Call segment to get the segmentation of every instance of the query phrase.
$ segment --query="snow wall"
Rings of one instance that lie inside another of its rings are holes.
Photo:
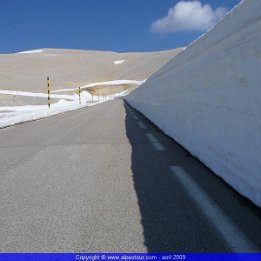
[[[174,58],[148,79],[147,82],[126,97],[127,102],[140,111],[168,135],[172,137],[239,192],[261,207],[261,10],[261,0],[244,0],[219,22],[216,26],[190,45],[182,52]]]

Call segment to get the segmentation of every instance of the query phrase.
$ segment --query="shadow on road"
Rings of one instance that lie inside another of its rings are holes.
[[[170,170],[170,166],[180,166],[187,170],[195,181],[205,192],[226,214],[241,230],[251,242],[261,249],[261,220],[260,210],[236,192],[197,160],[189,155],[186,151],[171,139],[165,135],[154,125],[138,112],[125,102],[126,118],[126,133],[132,147],[132,169],[134,185],[136,192],[140,209],[142,226],[144,231],[144,242],[149,252],[231,252],[230,248],[195,203],[189,196]]]

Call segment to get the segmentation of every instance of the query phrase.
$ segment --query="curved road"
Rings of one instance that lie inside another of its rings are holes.
[[[241,196],[198,161],[141,115],[122,100],[116,100],[103,104],[0,130],[0,252],[164,252],[257,252],[261,250],[261,210]]]

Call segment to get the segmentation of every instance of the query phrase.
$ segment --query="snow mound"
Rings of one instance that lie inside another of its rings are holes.
[[[88,85],[81,86],[81,88],[85,88],[98,86],[102,86],[121,85],[126,85],[124,84],[132,85],[136,85],[138,86],[146,82],[146,80],[113,80],[115,81],[98,82],[87,84]],[[70,91],[78,90],[78,88],[72,88],[70,89],[62,89],[54,91],[52,91],[52,93],[56,93]]]
[[[18,54],[30,54],[37,53],[41,53],[45,50],[38,49],[36,50],[30,50],[26,51],[18,52]]]
[[[261,207],[261,140],[260,136],[261,124],[261,90],[260,86],[261,78],[261,1],[251,0],[244,0],[214,27],[170,61],[147,80],[145,84],[141,86],[126,97],[126,100],[162,129],[165,133],[172,137],[186,148],[235,189]]]
[[[124,60],[118,60],[113,62],[115,63],[113,64],[118,65],[122,64],[126,61]]]
[[[47,98],[48,96],[47,94],[43,93],[38,93],[22,91],[18,91],[4,90],[0,90],[0,94],[11,95],[20,96],[40,98]],[[64,99],[68,99],[73,100],[74,98],[74,96],[72,95],[58,95],[52,94],[52,98]]]

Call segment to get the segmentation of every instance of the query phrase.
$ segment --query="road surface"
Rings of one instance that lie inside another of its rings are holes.
[[[141,115],[122,100],[116,100],[102,104],[40,120],[18,125],[0,130],[0,161],[1,167],[0,180],[0,252],[258,252],[261,248],[261,210],[241,196],[203,165]]]

